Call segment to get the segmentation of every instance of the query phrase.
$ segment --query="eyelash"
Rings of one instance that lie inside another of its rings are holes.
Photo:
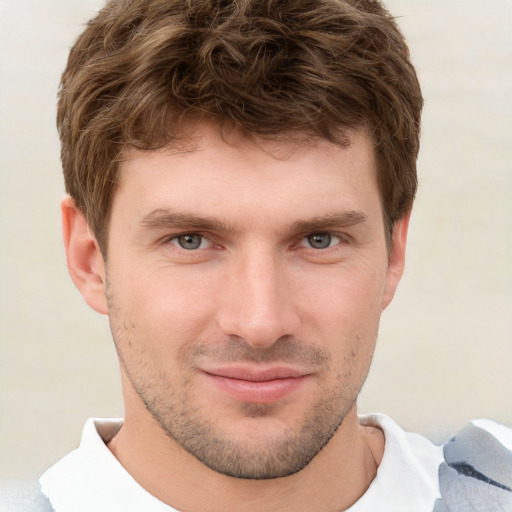
[[[339,245],[347,243],[347,235],[336,232],[324,231],[315,231],[302,236],[297,244],[294,244],[294,247],[303,247],[317,251],[323,251],[334,248]],[[201,233],[191,232],[180,233],[164,238],[162,243],[169,243],[177,247],[182,250],[189,252],[193,252],[202,249],[211,248],[214,244],[211,238]],[[188,237],[201,237],[198,247],[188,249],[182,246],[181,245],[178,240],[183,237]],[[329,245],[325,247],[312,247],[310,242],[308,245],[308,239],[315,236],[329,236]],[[207,247],[200,247],[205,241],[211,245]],[[330,245],[333,239],[337,239],[337,243]]]
[[[166,237],[163,241],[165,243],[169,243],[177,247],[182,250],[192,252],[196,250],[201,249],[201,245],[205,242],[208,242],[213,247],[213,241],[208,237],[201,233],[191,232],[185,232],[174,235]],[[180,245],[178,240],[183,237],[188,237],[199,237],[201,238],[200,242],[200,246],[195,249],[188,249]],[[202,249],[206,248],[204,247]]]
[[[307,247],[314,250],[322,251],[333,248],[337,246],[347,242],[347,237],[341,234],[335,232],[323,231],[316,231],[304,236],[301,240],[299,244],[301,246],[306,246],[306,242],[308,244]],[[327,247],[312,247],[310,238],[311,239],[316,236],[329,236]],[[331,244],[332,240],[337,238],[337,243]]]

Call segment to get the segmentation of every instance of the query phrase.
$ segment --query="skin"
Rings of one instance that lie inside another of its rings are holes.
[[[90,307],[108,316],[120,361],[125,403],[125,423],[108,447],[138,482],[159,499],[182,511],[221,510],[331,511],[346,509],[362,495],[374,478],[385,446],[380,430],[359,426],[355,404],[371,363],[381,313],[390,303],[403,271],[408,217],[396,222],[391,248],[386,243],[371,140],[363,133],[353,132],[348,149],[323,141],[251,141],[233,132],[226,141],[213,126],[203,125],[190,151],[129,152],[120,169],[120,182],[114,198],[109,228],[107,263],[84,218],[69,197],[63,201],[63,231],[70,274]]]

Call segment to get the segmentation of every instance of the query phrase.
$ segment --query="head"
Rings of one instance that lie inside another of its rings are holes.
[[[110,1],[77,41],[62,80],[58,116],[67,189],[72,199],[64,205],[66,246],[71,274],[90,306],[108,315],[122,368],[127,426],[148,417],[173,441],[211,469],[226,475],[244,478],[276,478],[299,472],[328,444],[353,409],[372,358],[381,311],[389,304],[402,272],[408,216],[415,192],[421,94],[405,43],[389,13],[376,1],[207,1]]]
[[[345,146],[347,129],[363,129],[370,137],[374,146],[378,181],[387,239],[391,240],[394,223],[410,210],[416,190],[416,167],[422,99],[417,77],[409,59],[408,49],[392,17],[377,0],[292,0],[283,2],[244,0],[234,2],[198,0],[112,0],[88,25],[71,50],[59,93],[58,126],[62,144],[62,160],[67,190],[85,216],[105,255],[111,205],[116,190],[119,165],[127,148],[149,150],[171,146],[179,147],[193,139],[194,124],[206,121],[243,131],[248,137],[280,137],[296,133],[323,138]]]

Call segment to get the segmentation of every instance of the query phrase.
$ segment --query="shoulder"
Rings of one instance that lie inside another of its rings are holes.
[[[42,493],[38,481],[6,481],[0,483],[0,510],[3,512],[53,512],[53,508],[48,500]]]
[[[395,460],[399,460],[400,465],[405,461],[416,466],[416,461],[423,459],[430,468],[437,468],[442,460],[443,456],[441,447],[433,443],[427,438],[422,435],[404,430],[393,420],[387,416],[382,414],[371,414],[359,417],[360,424],[366,426],[366,425],[378,428],[384,433],[385,440],[384,461],[389,458]]]
[[[436,445],[423,436],[403,430],[390,418],[382,414],[373,414],[358,417],[361,425],[377,427],[382,430],[385,438],[384,454],[375,478],[363,496],[348,510],[355,512],[411,510],[418,512],[432,512],[433,504],[439,496],[438,487],[438,469],[443,460],[442,447]]]
[[[444,461],[439,468],[439,481],[441,498],[437,500],[434,512],[458,511],[478,509],[483,511],[500,510],[512,510],[512,429],[488,420],[474,420],[467,425],[443,446]]]
[[[377,426],[383,430],[386,440],[384,456],[376,477],[365,494],[351,511],[379,510],[410,510],[430,512],[465,512],[472,510],[485,512],[512,511],[512,429],[489,420],[473,420],[442,446],[436,445],[423,436],[405,431],[385,415],[370,415],[359,418],[362,424]]]

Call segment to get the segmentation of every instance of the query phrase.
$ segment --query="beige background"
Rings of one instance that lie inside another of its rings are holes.
[[[439,441],[470,418],[485,416],[512,424],[512,119],[512,4],[511,0],[390,0],[389,5],[409,39],[426,97],[422,153],[419,166],[421,185],[411,227],[408,267],[394,304],[385,312],[374,366],[361,400],[361,410],[387,412],[406,428],[424,433]],[[117,416],[122,414],[117,367],[106,320],[87,308],[67,277],[60,240],[58,203],[63,193],[54,121],[56,88],[69,45],[101,2],[97,0],[0,0],[0,287],[0,479],[34,477],[77,444],[83,423],[88,416]]]

